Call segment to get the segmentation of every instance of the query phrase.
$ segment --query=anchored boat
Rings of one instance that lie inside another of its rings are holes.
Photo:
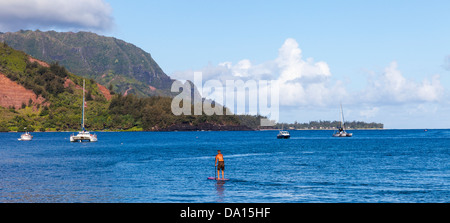
[[[83,128],[83,130],[77,133],[79,134],[75,135],[73,133],[70,137],[70,142],[81,142],[85,141],[90,142],[96,142],[97,140],[97,136],[95,134],[91,134]]]
[[[284,130],[284,125],[283,123],[282,128],[279,132],[277,136],[278,139],[286,139],[290,138],[290,134],[289,132]]]
[[[345,129],[345,124],[343,112],[342,107],[342,103],[340,106],[340,116],[341,120],[340,125],[337,132],[334,132],[333,137],[351,137],[352,135],[352,133],[347,133]]]
[[[97,140],[97,135],[95,134],[91,134],[87,131],[86,130],[84,126],[84,117],[85,99],[85,81],[83,78],[83,93],[82,112],[82,116],[81,129],[82,129],[77,135],[73,134],[70,137],[70,142],[81,142],[85,141],[90,142],[96,142]]]
[[[286,139],[290,138],[290,133],[287,131],[280,131],[278,135],[277,136],[278,139]]]
[[[33,137],[29,132],[25,132],[25,133],[21,135],[21,137],[17,140],[22,141],[31,141]]]

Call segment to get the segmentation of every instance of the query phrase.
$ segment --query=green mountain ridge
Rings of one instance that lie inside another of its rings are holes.
[[[21,108],[13,107],[0,107],[0,131],[24,131],[25,127],[29,131],[76,131],[80,129],[81,119],[82,97],[83,91],[81,87],[84,78],[68,72],[66,68],[54,62],[47,66],[32,60],[29,55],[12,48],[5,43],[0,43],[0,75],[31,91],[46,100],[42,102],[35,102],[27,98],[23,100]],[[95,131],[103,130],[116,131],[173,131],[220,130],[252,130],[246,126],[242,126],[237,116],[197,115],[185,115],[175,116],[171,111],[172,98],[167,96],[160,96],[138,97],[133,94],[124,95],[120,94],[113,94],[111,100],[107,99],[95,80],[89,78],[86,82],[86,114],[85,125],[88,130]],[[8,89],[4,82],[0,83],[0,89]],[[0,95],[0,100],[4,99],[4,95]]]
[[[135,46],[118,39],[85,32],[72,33],[29,31],[20,31],[13,33],[0,33],[0,72],[13,81],[45,99],[43,103],[24,100],[21,107],[0,107],[0,131],[20,131],[26,128],[31,131],[75,131],[79,129],[81,121],[82,92],[81,87],[83,78],[87,79],[87,85],[86,89],[88,105],[86,109],[86,127],[90,130],[113,130],[176,131],[217,130],[244,130],[259,129],[261,116],[244,115],[210,116],[204,114],[200,115],[185,115],[175,116],[171,111],[171,103],[173,94],[169,91],[174,80],[166,75],[149,54]],[[106,99],[97,83],[101,84],[115,93],[110,100]],[[201,97],[191,82],[187,82],[183,85],[192,89],[191,97]],[[50,62],[48,67],[36,62],[32,62],[29,55],[42,61]],[[294,123],[294,128],[303,127]],[[280,126],[264,128],[273,129]],[[317,126],[310,123],[309,127]],[[321,128],[323,123],[319,123]]]
[[[43,61],[52,62],[57,62],[68,69],[71,72],[86,78],[90,78],[107,87],[111,86],[114,91],[120,93],[132,93],[140,97],[159,95],[162,96],[174,96],[169,90],[174,80],[167,76],[164,72],[148,53],[134,45],[113,37],[107,37],[89,32],[63,32],[49,31],[45,32],[28,30],[26,31],[0,33],[0,42],[4,42],[15,49],[23,51],[33,57]]]

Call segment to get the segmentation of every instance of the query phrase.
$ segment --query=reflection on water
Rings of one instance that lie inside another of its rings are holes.
[[[222,181],[218,180],[215,185],[217,194],[217,198],[216,201],[219,202],[224,202],[225,194],[225,181]]]

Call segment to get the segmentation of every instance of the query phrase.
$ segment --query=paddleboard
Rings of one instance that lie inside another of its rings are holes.
[[[208,177],[208,180],[213,180],[222,181],[226,181],[230,179],[225,179],[227,178],[223,179],[219,178],[221,179],[213,177]]]

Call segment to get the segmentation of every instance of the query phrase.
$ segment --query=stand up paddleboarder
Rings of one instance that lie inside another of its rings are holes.
[[[220,150],[218,150],[218,153],[215,158],[215,166],[217,166],[217,179],[220,179],[220,170],[222,170],[222,180],[225,180],[224,175],[224,171],[225,167],[224,162],[223,155],[222,155]]]

